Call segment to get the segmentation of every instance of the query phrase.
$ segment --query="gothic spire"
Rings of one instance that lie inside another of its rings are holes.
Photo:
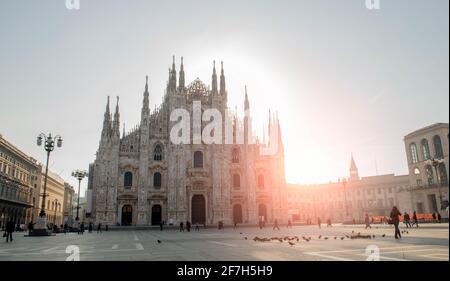
[[[358,168],[357,167],[353,157],[353,154],[351,154],[350,172],[350,180],[352,181],[359,180]]]
[[[182,90],[185,88],[185,77],[183,61],[183,57],[181,57],[181,61],[179,77],[179,89]]]
[[[119,105],[119,98],[117,95],[117,100],[116,107],[114,115],[113,128],[113,133],[118,136],[120,136],[120,122]]]
[[[148,83],[148,76],[146,76],[146,81],[144,94],[143,103],[141,114],[141,122],[147,115],[148,117],[150,113],[149,104],[149,100]]]
[[[103,135],[105,137],[110,135],[111,125],[111,121],[110,106],[109,108],[110,104],[109,95],[107,98],[107,103],[105,112],[104,117],[102,133],[102,137]]]
[[[218,93],[217,84],[217,77],[215,63],[215,59],[213,62],[213,66],[212,83],[212,90],[213,94],[217,94]]]
[[[247,91],[247,87],[245,84],[245,95],[244,108],[246,111],[249,110],[249,103]]]
[[[220,95],[225,95],[226,93],[225,76],[224,74],[223,61],[221,63],[221,68],[220,85]]]

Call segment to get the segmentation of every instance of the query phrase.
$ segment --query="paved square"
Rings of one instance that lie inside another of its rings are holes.
[[[69,245],[78,246],[81,261],[96,260],[121,260],[125,261],[134,260],[220,261],[300,260],[350,261],[368,259],[368,255],[379,253],[379,259],[389,261],[427,260],[432,261],[449,261],[449,224],[427,224],[411,229],[401,228],[408,231],[400,240],[394,240],[392,227],[387,225],[379,226],[374,225],[372,229],[365,230],[362,225],[352,226],[335,225],[330,228],[314,226],[295,226],[289,229],[283,226],[279,232],[268,227],[262,230],[253,227],[244,227],[236,229],[228,228],[224,230],[210,229],[202,229],[198,232],[194,231],[181,233],[174,229],[161,231],[157,230],[112,230],[98,234],[96,232],[79,235],[75,233],[61,234],[51,237],[24,237],[24,233],[14,233],[14,243],[0,242],[0,260],[47,260],[64,261],[71,255],[65,251]],[[272,240],[268,242],[253,241],[256,236],[260,238],[295,236],[299,237],[299,242],[295,239],[291,240],[292,246],[286,241]],[[349,239],[355,233],[375,235],[373,239]],[[303,235],[307,240],[311,237],[309,242],[303,239]]]

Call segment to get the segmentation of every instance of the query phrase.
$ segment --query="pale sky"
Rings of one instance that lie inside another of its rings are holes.
[[[277,111],[280,118],[286,157],[286,175],[288,183],[324,183],[348,175],[350,153],[354,155],[361,176],[389,173],[406,174],[407,167],[403,138],[407,133],[436,122],[449,122],[449,2],[445,0],[381,0],[381,10],[367,10],[364,0],[221,1],[203,0],[150,1],[146,0],[81,0],[81,10],[66,10],[65,0],[16,0],[12,1],[0,0],[0,134],[28,154],[45,164],[44,148],[36,146],[36,137],[40,132],[60,134],[64,137],[64,146],[51,154],[51,169],[76,187],[76,180],[69,177],[73,169],[88,169],[88,164],[94,160],[100,136],[107,95],[120,96],[121,122],[130,128],[139,122],[145,76],[149,75],[151,105],[160,104],[173,54],[176,58],[178,70],[180,56],[184,56],[187,84],[199,77],[207,84],[211,84],[212,60],[224,61],[230,107],[242,110],[244,86],[247,85],[255,126],[261,134],[263,124],[268,118],[268,110]]]

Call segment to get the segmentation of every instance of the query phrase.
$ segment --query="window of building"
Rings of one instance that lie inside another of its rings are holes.
[[[156,188],[160,188],[162,184],[162,180],[161,173],[157,172],[155,174],[154,172],[153,179],[153,186]]]
[[[427,139],[423,139],[421,142],[423,158],[425,160],[427,160],[431,158],[431,154],[430,153],[428,141]]]
[[[162,161],[162,149],[161,145],[157,144],[155,147],[154,152],[154,160],[157,161]]]
[[[195,151],[194,154],[194,168],[203,168],[203,153],[200,151]]]
[[[232,151],[232,163],[239,163],[240,161],[240,152],[238,148],[234,148]]]
[[[415,143],[411,143],[410,148],[412,163],[418,163],[418,158],[417,147]]]
[[[132,172],[129,171],[124,174],[124,186],[125,188],[129,188],[132,187],[133,181],[133,176]]]
[[[261,189],[265,188],[264,187],[264,175],[260,174],[259,176],[258,174],[258,187]]]
[[[238,174],[234,174],[233,177],[233,187],[236,188],[240,188],[240,175]]]
[[[440,163],[438,167],[439,175],[440,184],[448,184],[448,179],[446,169],[446,167],[444,163]]]
[[[435,151],[435,157],[438,158],[443,158],[443,151],[441,139],[439,135],[435,135],[433,138],[433,140]]]

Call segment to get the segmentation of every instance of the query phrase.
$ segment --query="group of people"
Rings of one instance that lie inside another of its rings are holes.
[[[189,221],[185,221],[187,222],[185,223],[182,221],[181,220],[179,228],[180,232],[184,232],[184,231],[186,228],[187,232],[190,232],[192,225],[193,224]],[[199,224],[195,224],[195,231],[199,231],[200,229]]]

